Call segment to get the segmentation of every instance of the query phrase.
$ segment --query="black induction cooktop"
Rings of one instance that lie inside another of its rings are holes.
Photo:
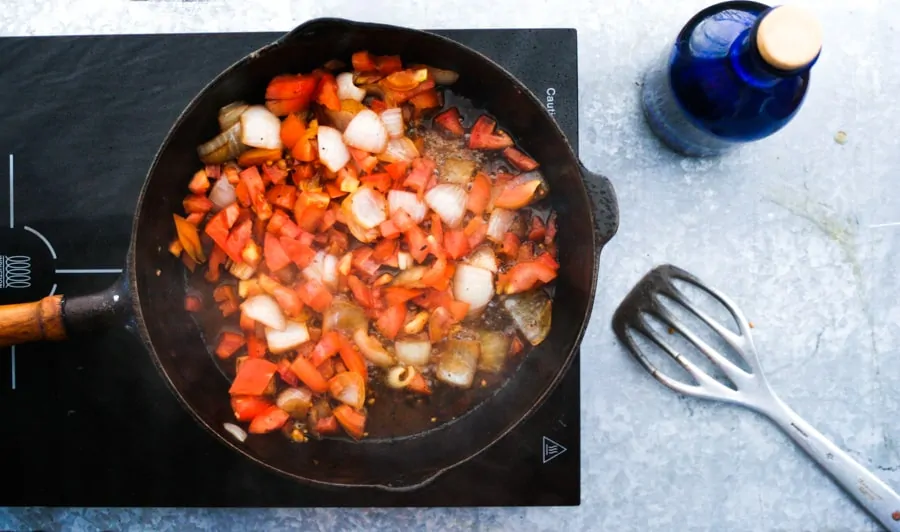
[[[267,471],[217,442],[176,402],[140,342],[123,329],[57,344],[30,344],[0,350],[0,469],[7,488],[0,490],[0,506],[165,506],[169,507],[342,506],[477,506],[578,505],[580,498],[579,358],[541,409],[492,448],[419,490],[401,494],[370,490],[329,491],[305,486]],[[206,34],[0,38],[0,117],[0,249],[0,304],[26,302],[51,294],[79,295],[101,290],[116,281],[125,262],[133,213],[145,173],[170,125],[197,91],[233,61],[277,38],[279,34],[251,33],[243,34]],[[577,37],[572,29],[435,31],[484,52],[522,80],[546,105],[576,148],[578,128]]]

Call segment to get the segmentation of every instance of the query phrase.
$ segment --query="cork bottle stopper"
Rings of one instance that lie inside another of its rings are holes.
[[[818,20],[810,11],[794,5],[782,5],[774,8],[767,13],[759,23],[756,39],[758,50],[763,60],[777,69],[789,71],[804,67],[815,59],[822,47],[822,28]]]

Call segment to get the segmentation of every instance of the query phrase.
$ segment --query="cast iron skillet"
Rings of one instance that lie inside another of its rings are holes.
[[[323,486],[367,486],[399,491],[419,487],[491,446],[537,409],[558,383],[574,358],[590,315],[596,287],[600,249],[617,232],[618,212],[614,190],[607,179],[584,170],[558,126],[524,85],[488,58],[447,38],[412,29],[334,19],[317,19],[302,25],[275,42],[247,56],[223,72],[192,100],[165,138],[144,183],[133,224],[131,244],[124,277],[107,291],[90,296],[67,298],[55,295],[34,303],[0,307],[0,346],[39,340],[57,340],[105,327],[125,326],[139,334],[159,370],[178,399],[197,421],[227,446],[270,469],[300,481]],[[197,325],[184,310],[185,276],[184,266],[168,254],[167,246],[174,233],[171,213],[180,211],[188,180],[199,165],[195,147],[216,134],[218,108],[237,99],[259,103],[269,80],[279,74],[311,70],[334,58],[348,59],[353,52],[365,49],[377,54],[400,54],[405,61],[424,63],[460,72],[453,91],[493,114],[527,152],[540,162],[551,187],[551,204],[558,214],[559,271],[550,336],[524,359],[507,383],[466,414],[411,437],[374,439],[357,442],[340,439],[294,444],[278,433],[251,437],[241,445],[222,426],[234,418],[227,399],[229,384],[209,354]],[[594,190],[596,214],[587,192],[586,183]]]

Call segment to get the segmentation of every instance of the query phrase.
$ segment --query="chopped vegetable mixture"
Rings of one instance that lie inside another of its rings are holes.
[[[498,373],[528,345],[540,345],[550,330],[551,299],[547,285],[557,277],[556,215],[537,203],[550,192],[536,161],[515,146],[513,139],[488,115],[463,117],[456,107],[444,108],[445,90],[458,79],[457,73],[421,65],[404,65],[399,56],[375,56],[363,50],[352,55],[352,68],[333,61],[311,73],[279,75],[269,82],[263,105],[235,101],[219,110],[220,134],[197,148],[203,166],[190,180],[181,215],[176,213],[171,253],[214,286],[212,302],[189,290],[184,308],[197,313],[215,304],[225,319],[237,320],[238,327],[224,327],[211,349],[220,360],[233,360],[236,373],[229,392],[236,423],[226,423],[226,429],[242,442],[248,435],[280,430],[296,442],[345,433],[356,440],[366,437],[367,409],[379,407],[367,394],[376,378],[400,393],[430,395],[435,386],[472,387],[477,372]]]

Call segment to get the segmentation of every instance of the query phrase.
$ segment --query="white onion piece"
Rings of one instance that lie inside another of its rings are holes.
[[[365,358],[374,364],[380,367],[389,367],[394,365],[394,359],[380,343],[376,338],[370,337],[364,329],[357,329],[353,335],[353,339],[356,344]]]
[[[349,99],[361,102],[366,97],[366,91],[353,83],[353,74],[350,72],[345,72],[336,76],[338,98],[341,100]]]
[[[347,145],[367,152],[376,153],[380,153],[385,150],[388,139],[388,133],[384,124],[376,113],[368,109],[364,109],[355,115],[348,125],[343,134],[344,141]]]
[[[232,127],[236,123],[238,123],[242,114],[249,106],[245,103],[241,101],[236,101],[222,107],[219,111],[218,118],[220,129],[224,131]]]
[[[313,393],[307,388],[303,387],[296,388],[292,387],[283,390],[276,398],[276,406],[289,414],[296,419],[305,419],[309,410],[312,406]]]
[[[273,149],[283,148],[280,135],[281,125],[279,118],[269,111],[265,106],[255,105],[247,108],[240,116],[241,132],[241,140],[244,145],[258,148]]]
[[[260,294],[247,299],[240,306],[243,313],[249,318],[259,322],[266,326],[280,331],[285,329],[286,325],[286,320],[279,306],[274,298],[267,294]]]
[[[222,177],[222,178],[217,179],[210,191],[209,198],[212,202],[214,206],[214,212],[223,209],[236,201],[236,195],[234,187],[226,178]]]
[[[505,363],[510,344],[510,338],[502,332],[498,331],[483,330],[479,332],[479,338],[481,350],[477,367],[479,370],[494,373],[501,371]]]
[[[240,155],[245,148],[241,141],[241,124],[237,122],[206,143],[198,146],[197,151],[201,161],[207,164],[221,164],[233,159]]]
[[[246,439],[248,435],[242,428],[232,423],[224,423],[223,428],[239,441],[243,443]]]
[[[308,329],[305,323],[293,321],[287,321],[283,330],[278,330],[268,327],[264,330],[269,351],[275,354],[282,353],[293,349],[309,341],[310,337]]]
[[[450,385],[465,388],[471,387],[476,370],[480,349],[478,342],[470,341],[451,340],[446,343],[446,350],[442,355],[436,371],[437,378]]]
[[[427,207],[425,203],[419,199],[415,193],[399,190],[389,190],[388,195],[389,212],[392,216],[400,209],[404,210],[416,224],[421,223],[424,219],[427,213]]]
[[[480,314],[490,301],[494,294],[493,274],[488,270],[465,264],[458,264],[453,279],[453,291],[454,299],[468,303],[469,307],[468,315],[472,316]]]
[[[373,229],[379,225],[387,219],[385,200],[383,196],[378,192],[366,186],[357,189],[349,198],[350,204],[350,213],[356,223],[357,223],[364,229]]]
[[[340,131],[331,127],[325,126],[319,126],[317,134],[318,150],[319,159],[327,168],[333,172],[337,172],[345,166],[350,159],[350,154],[343,141]]]
[[[417,373],[414,367],[410,366],[406,367],[402,366],[397,366],[388,370],[386,377],[386,384],[390,387],[396,389],[402,389],[409,385],[415,377]]]
[[[407,137],[401,137],[389,140],[384,151],[379,154],[379,159],[389,162],[410,162],[420,155],[413,141]]]
[[[514,211],[497,208],[492,211],[488,222],[487,233],[487,238],[496,242],[501,242],[506,232],[508,232],[516,216]]]
[[[448,184],[440,184],[428,191],[425,195],[425,200],[428,206],[438,214],[443,221],[451,228],[458,226],[462,220],[466,210],[467,194],[465,190],[460,186]]]
[[[410,253],[402,251],[398,253],[398,268],[401,270],[407,270],[413,266],[413,259]]]
[[[308,280],[320,282],[333,291],[337,289],[338,275],[338,258],[333,255],[328,254],[320,250],[314,257],[310,264],[302,271],[303,276]]]
[[[466,262],[473,266],[485,269],[493,273],[497,273],[498,269],[498,261],[496,255],[491,247],[484,245],[472,252]]]
[[[405,340],[397,340],[394,345],[397,359],[403,364],[417,366],[421,367],[426,366],[429,362],[432,350],[432,345],[428,340],[422,339],[407,339]]]
[[[402,110],[399,108],[390,108],[382,112],[380,116],[382,121],[387,129],[388,133],[391,138],[398,138],[403,136],[405,130],[403,121]]]

